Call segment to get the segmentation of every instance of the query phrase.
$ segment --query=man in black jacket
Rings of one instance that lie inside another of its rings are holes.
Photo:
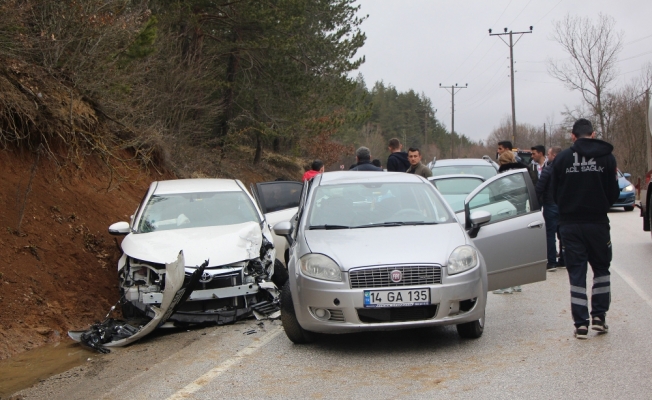
[[[556,203],[559,207],[559,230],[565,249],[565,262],[569,274],[571,297],[571,308],[575,326],[575,336],[579,339],[587,339],[589,322],[588,301],[586,285],[587,261],[591,266],[594,275],[591,298],[591,328],[601,333],[607,333],[606,316],[610,303],[610,274],[609,269],[612,256],[608,211],[619,195],[616,158],[612,155],[613,145],[596,138],[592,125],[587,119],[578,119],[573,126],[572,133],[573,146],[559,154],[553,163],[552,180],[553,195]]]
[[[350,171],[383,171],[382,169],[372,164],[370,150],[366,147],[362,146],[356,150],[356,159],[357,163],[356,163],[355,167],[351,168]]]
[[[547,164],[542,170],[539,178],[536,184],[536,192],[539,202],[543,207],[543,212],[546,228],[547,254],[547,270],[550,272],[555,271],[558,267],[556,239],[556,235],[558,230],[559,210],[557,205],[554,201],[553,195],[553,191],[551,187],[552,164],[557,155],[562,151],[561,147],[555,146],[548,150]]]
[[[410,164],[407,153],[401,151],[403,146],[397,138],[392,138],[389,142],[388,148],[391,154],[389,156],[387,162],[387,172],[406,172],[411,165]]]

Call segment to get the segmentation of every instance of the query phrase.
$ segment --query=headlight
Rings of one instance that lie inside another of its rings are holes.
[[[318,279],[324,280],[342,282],[342,275],[339,266],[330,258],[321,254],[308,254],[301,257],[300,262],[301,271],[304,275]]]
[[[463,272],[472,269],[478,265],[479,259],[477,252],[472,246],[464,245],[456,248],[451,254],[448,261],[448,274],[451,275]]]
[[[623,190],[623,192],[630,192],[634,191],[634,186],[630,184],[631,185],[626,186]]]

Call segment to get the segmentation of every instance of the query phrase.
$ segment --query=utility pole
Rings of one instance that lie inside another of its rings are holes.
[[[453,151],[454,145],[453,141],[454,129],[454,97],[456,90],[458,91],[465,88],[468,88],[468,82],[465,87],[464,85],[463,87],[459,87],[457,83],[453,86],[441,86],[441,83],[439,84],[440,88],[445,89],[450,92],[452,96],[452,100],[451,125],[451,154],[450,158],[453,158]]]
[[[652,151],[651,138],[652,132],[650,124],[652,123],[652,117],[649,114],[646,120],[646,143],[647,167],[647,171],[652,170]],[[645,106],[648,111],[648,115],[650,112],[650,91],[648,88],[646,91],[646,99]]]
[[[510,50],[510,65],[511,89],[512,111],[512,123],[513,127],[512,140],[512,145],[516,147],[516,130],[515,105],[515,100],[514,77],[514,69],[513,48],[518,41],[524,34],[528,33],[532,33],[533,27],[534,26],[530,26],[530,30],[525,32],[513,32],[511,31],[507,32],[508,28],[504,28],[504,33],[492,34],[492,29],[489,29],[489,36],[498,36],[503,42],[509,46]],[[521,35],[517,40],[515,44],[513,41],[513,34]],[[509,44],[501,37],[499,37],[505,35],[509,35]]]
[[[545,147],[546,143],[546,136],[547,138],[546,131],[546,125],[544,122],[543,127],[543,144]]]

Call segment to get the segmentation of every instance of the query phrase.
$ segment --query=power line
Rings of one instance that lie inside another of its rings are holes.
[[[557,4],[550,9],[546,14],[537,21],[536,20],[535,25],[537,25],[546,17],[564,0],[560,0]]]
[[[492,34],[492,29],[489,29],[489,36],[498,36],[510,49],[510,66],[511,88],[512,110],[512,125],[513,129],[512,136],[512,142],[516,147],[516,129],[515,106],[515,101],[514,78],[514,65],[513,48],[523,35],[528,33],[532,33],[533,27],[534,26],[530,26],[530,30],[522,32],[515,32],[511,31],[507,32],[508,28],[504,28],[504,33]],[[513,41],[513,33],[520,35],[515,44]],[[509,35],[509,44],[504,40],[502,38],[503,35]]]
[[[647,35],[649,36],[642,37],[631,41],[624,44],[623,46],[627,46],[634,43],[650,38],[652,38],[652,35]]]
[[[508,25],[512,25],[518,18],[529,5],[532,1],[533,0],[530,0],[514,19],[514,20],[509,23]]]

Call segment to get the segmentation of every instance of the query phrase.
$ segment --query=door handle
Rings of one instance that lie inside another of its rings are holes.
[[[542,221],[535,221],[529,224],[528,223],[528,228],[532,229],[535,228],[542,228],[544,224]]]

